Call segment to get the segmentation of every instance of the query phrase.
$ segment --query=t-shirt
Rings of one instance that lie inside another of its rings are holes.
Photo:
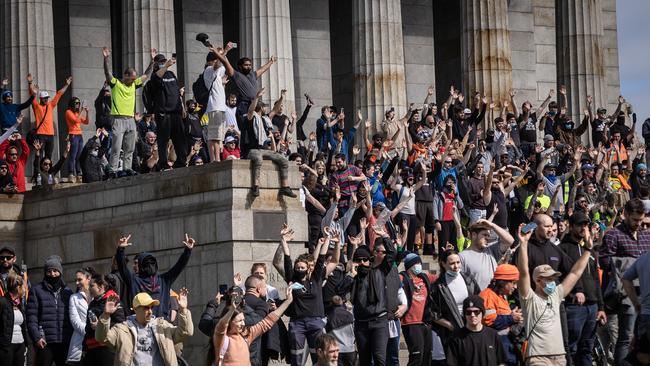
[[[537,196],[536,201],[540,203],[543,210],[547,210],[550,205],[551,201],[551,197],[548,196],[544,194]],[[530,195],[525,199],[524,204],[524,209],[528,209],[529,206],[531,201],[532,201],[533,195]]]
[[[181,113],[182,109],[182,102],[180,96],[180,84],[175,74],[170,71],[166,71],[161,78],[154,71],[149,82],[155,86],[152,97],[153,97],[154,105],[153,111],[148,111],[151,113]]]
[[[500,244],[498,241],[480,252],[473,250],[463,250],[459,255],[461,259],[461,268],[462,272],[474,278],[481,290],[487,288],[493,277],[494,272],[496,269],[498,260],[501,256]]]
[[[137,334],[132,366],[139,366],[151,365],[156,366],[164,366],[164,362],[161,355],[157,342],[155,338],[153,329],[155,326],[150,323],[143,327],[136,321],[129,320],[130,325],[135,327]]]
[[[604,130],[606,125],[606,121],[599,119],[595,119],[591,122],[592,134],[592,142],[593,146],[597,146],[600,142],[604,142],[603,139]]]
[[[418,324],[422,324],[423,322],[424,311],[428,294],[428,289],[423,279],[418,276],[410,277],[413,282],[413,291],[411,295],[411,302],[408,310],[401,319],[401,325]],[[429,275],[429,280],[431,284],[436,279]],[[399,276],[403,279],[403,274]]]
[[[564,287],[560,284],[553,293],[546,300],[536,294],[532,289],[529,290],[527,296],[520,299],[524,316],[524,322],[525,328],[530,334],[527,351],[527,357],[534,356],[552,356],[565,354],[560,318],[560,305],[565,296]]]
[[[141,78],[137,78],[130,86],[127,86],[118,79],[114,77],[110,80],[112,108],[111,106],[111,115],[124,116],[134,116],[136,100],[136,89],[141,87],[143,85]]]
[[[446,273],[445,275],[448,287],[455,300],[459,313],[463,314],[463,301],[469,296],[466,283],[464,279],[460,273],[455,277],[450,276]]]
[[[535,113],[530,113],[528,119],[526,123],[520,131],[521,142],[535,143],[537,138],[537,117]],[[521,123],[523,120],[523,114],[517,119],[518,123]]]
[[[444,198],[443,209],[442,220],[440,221],[453,221],[454,217],[454,212],[455,194],[452,192],[443,192]]]
[[[226,106],[225,113],[225,121],[226,127],[230,127],[232,126],[235,130],[239,132],[239,130],[236,117],[236,107],[230,107]]]
[[[482,330],[477,332],[472,331],[466,328],[462,328],[451,337],[447,347],[447,357],[446,364],[449,366],[494,366],[502,364],[506,364],[507,360],[499,335],[495,330],[484,325]]]
[[[641,304],[641,309],[640,313],[643,315],[650,315],[650,252],[647,252],[637,259],[625,272],[623,276],[624,279],[632,281],[638,279],[641,284],[639,300]]]
[[[415,199],[410,199],[406,204],[400,211],[402,214],[415,215],[416,213],[415,207],[416,203],[415,204]],[[398,184],[395,186],[397,189],[398,195],[400,198],[400,202],[407,199],[410,195],[410,190],[406,187],[402,185]]]
[[[41,105],[38,99],[34,98],[32,101],[32,106],[34,114],[34,127],[40,126],[36,132],[37,134],[53,136],[54,134],[53,116],[53,112],[63,94],[59,90],[53,97],[46,105]]]
[[[206,112],[219,111],[225,111],[227,110],[224,86],[222,82],[223,77],[226,71],[224,66],[219,66],[216,70],[211,66],[209,66],[204,69],[203,77],[206,88],[209,90],[209,95]]]
[[[237,89],[239,95],[239,99],[243,101],[252,101],[255,97],[257,93],[258,89],[258,84],[256,72],[255,70],[251,70],[248,74],[244,74],[236,70],[232,78],[232,79]]]
[[[20,344],[24,342],[24,338],[22,332],[22,326],[24,319],[22,312],[18,309],[13,309],[14,321],[12,335],[11,344]]]

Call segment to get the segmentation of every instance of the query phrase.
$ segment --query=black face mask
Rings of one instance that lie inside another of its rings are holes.
[[[357,276],[364,277],[365,277],[369,274],[370,268],[370,267],[359,265],[357,268]]]
[[[139,272],[138,274],[142,277],[149,277],[154,276],[157,272],[158,269],[156,260],[152,257],[147,257],[147,258],[143,260],[143,262],[139,264]]]
[[[569,131],[574,129],[574,122],[572,121],[568,121],[564,123],[564,130],[565,130]]]
[[[293,277],[294,281],[303,281],[305,278],[307,274],[307,271],[298,270],[294,270],[294,272]]]
[[[55,289],[57,289],[59,286],[61,281],[59,277],[44,276],[44,281]]]

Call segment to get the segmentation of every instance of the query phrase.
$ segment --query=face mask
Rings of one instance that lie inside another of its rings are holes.
[[[552,295],[556,289],[556,285],[555,281],[547,282],[543,290],[547,295]]]
[[[293,290],[297,290],[301,291],[306,289],[305,288],[301,283],[295,282],[290,286],[292,289]]]
[[[554,117],[556,114],[557,113],[553,111],[549,111],[548,114],[550,117]]]
[[[368,267],[359,265],[357,268],[357,275],[363,277],[367,276],[369,272],[370,268]]]
[[[551,178],[555,178],[556,174],[555,176],[555,172],[551,172],[553,173],[548,173],[547,172],[546,177]]]
[[[54,286],[59,283],[60,279],[60,277],[56,277],[46,276],[44,278],[45,282],[49,284],[50,286]]]
[[[460,273],[460,271],[456,272],[457,271],[448,270],[444,273],[451,278],[457,278]]]
[[[154,258],[149,257],[144,261],[140,265],[139,271],[139,275],[143,277],[147,277],[154,276],[157,272],[157,263]]]
[[[413,273],[413,274],[418,275],[422,273],[422,265],[418,263],[419,264],[415,264],[411,269]]]
[[[304,271],[294,270],[294,274],[293,276],[296,281],[301,281],[306,277],[307,271]]]
[[[159,63],[158,66],[159,68],[163,68],[165,65],[165,63]]]
[[[91,155],[97,157],[98,155],[98,151],[96,150],[91,150],[90,153]]]

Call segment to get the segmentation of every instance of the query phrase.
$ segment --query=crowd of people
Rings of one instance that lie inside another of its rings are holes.
[[[567,90],[561,85],[556,102],[553,89],[537,108],[528,100],[518,105],[516,90],[509,91],[509,101],[492,101],[478,92],[467,96],[452,86],[440,107],[431,100],[436,91],[430,86],[422,103],[411,103],[404,116],[389,108],[381,121],[369,121],[358,110],[350,124],[342,107],[323,106],[314,132],[303,127],[315,102],[306,94],[306,109],[300,114],[285,109],[286,89],[271,106],[261,101],[265,93],[259,78],[277,62],[275,56],[255,70],[251,58],[241,58],[233,68],[226,55],[236,45],[230,42],[222,48],[209,46],[204,72],[192,86],[194,99],[184,100],[184,89],[172,70],[176,59],[151,50],[151,64],[142,74],[129,67],[118,80],[110,71],[110,49],[103,48],[105,83],[94,102],[96,134],[84,144],[80,126],[90,122],[88,105],[72,96],[65,114],[68,125],[67,144],[58,162],[52,166],[52,152],[56,139],[52,114],[72,81],[70,77],[52,99],[27,76],[31,98],[15,104],[6,79],[2,81],[0,168],[0,191],[10,194],[26,191],[25,165],[34,152],[34,187],[56,184],[65,163],[69,181],[93,182],[232,159],[250,159],[253,171],[251,197],[260,195],[259,170],[264,159],[273,161],[280,171],[280,195],[300,199],[306,211],[309,238],[304,252],[291,254],[292,222],[284,225],[272,265],[287,285],[283,296],[269,284],[267,263],[255,263],[245,281],[239,274],[208,303],[197,328],[210,339],[206,365],[264,365],[279,358],[292,365],[303,365],[309,357],[317,365],[399,365],[400,338],[408,345],[408,365],[591,365],[594,360],[619,365],[646,365],[650,363],[650,194],[646,146],[650,146],[650,118],[643,123],[641,140],[635,131],[636,117],[622,96],[611,115],[588,96],[582,121],[575,123],[567,111]],[[35,349],[34,365],[66,364],[175,365],[182,359],[182,341],[194,333],[186,288],[174,291],[174,282],[190,259],[194,240],[186,235],[184,253],[170,270],[160,274],[154,254],[138,253],[130,271],[124,252],[130,237],[120,239],[109,275],[85,267],[76,272],[76,292],[61,281],[61,259],[53,255],[45,260],[43,281],[30,283],[12,248],[1,248],[0,355],[12,365],[23,365],[26,347]],[[35,124],[24,139],[18,131],[23,120],[21,111],[32,106]],[[288,167],[295,163],[304,182],[297,193],[289,187]],[[136,91],[142,87],[143,113],[136,112]],[[225,93],[229,82],[234,93]]]

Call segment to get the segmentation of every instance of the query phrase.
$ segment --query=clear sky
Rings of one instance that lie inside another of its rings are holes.
[[[617,15],[619,62],[621,85],[621,93],[632,106],[637,115],[637,127],[641,125],[646,118],[650,118],[650,0],[617,0]]]

